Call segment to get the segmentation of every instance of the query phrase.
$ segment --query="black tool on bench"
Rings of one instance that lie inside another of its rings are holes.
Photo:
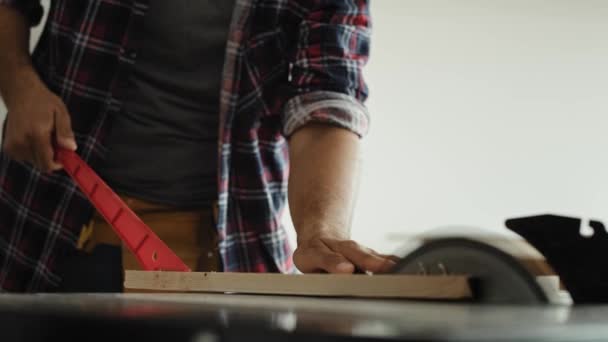
[[[593,220],[589,221],[589,225],[592,230],[592,234],[584,235],[580,234],[582,221],[578,218],[550,215],[543,215],[506,220],[506,226],[524,238],[543,255],[556,272],[575,303],[608,303],[608,234],[602,222]]]
[[[419,274],[466,274],[471,276],[475,301],[480,303],[509,304],[540,304],[549,302],[547,294],[538,283],[535,276],[528,271],[518,259],[499,249],[485,243],[465,238],[439,238],[426,243],[403,258],[394,269],[396,273]],[[528,243],[544,256],[547,262],[559,277],[575,304],[586,303],[608,303],[608,234],[603,224],[598,221],[590,221],[592,234],[584,235],[580,234],[582,219],[553,215],[541,215],[506,220],[507,228],[523,237]]]

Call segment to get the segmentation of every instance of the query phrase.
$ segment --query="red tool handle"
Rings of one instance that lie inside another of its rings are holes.
[[[56,153],[57,160],[63,165],[66,172],[71,176],[98,211],[107,221],[137,259],[144,270],[182,271],[187,272],[191,270],[184,263],[118,196],[76,153],[65,149],[57,148]]]

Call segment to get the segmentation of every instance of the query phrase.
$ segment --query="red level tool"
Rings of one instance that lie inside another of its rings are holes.
[[[63,165],[66,172],[71,176],[98,211],[107,221],[137,259],[144,270],[182,271],[186,272],[191,271],[188,267],[120,198],[76,153],[65,149],[57,148],[56,153],[57,160]]]

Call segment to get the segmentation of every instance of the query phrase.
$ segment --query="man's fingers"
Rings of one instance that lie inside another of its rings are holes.
[[[32,139],[31,145],[33,157],[36,167],[45,172],[61,169],[62,166],[54,161],[54,153],[53,148],[51,142],[50,132],[46,134],[41,133]]]
[[[32,162],[35,168],[40,169],[42,169],[42,165],[43,165],[42,159],[39,154],[36,150],[37,147],[33,139],[32,139],[29,145],[30,149],[30,159]]]
[[[70,115],[63,104],[56,109],[54,114],[55,126],[55,137],[58,145],[63,148],[75,151],[77,147],[72,128],[71,123]]]
[[[353,264],[343,256],[331,250],[320,241],[319,241],[312,245],[299,246],[294,255],[294,261],[300,271],[304,273],[321,272],[323,271],[331,273],[353,273],[355,268]]]
[[[399,262],[402,258],[398,256],[394,255],[386,254],[378,254],[378,253],[376,254],[384,258],[394,261],[395,263]]]
[[[4,142],[3,147],[3,151],[12,159],[18,161],[33,161],[32,150],[28,141],[22,142],[16,142],[7,138]]]
[[[334,251],[342,255],[359,268],[365,271],[369,271],[379,273],[388,271],[395,265],[395,261],[381,256],[374,252],[373,250],[363,247],[354,241],[350,240],[342,241],[337,241],[334,240],[330,241],[326,241],[327,245]]]
[[[376,255],[387,260],[391,262],[385,262],[385,266],[384,269],[380,272],[385,273],[392,272],[394,268],[394,267],[402,258],[399,257],[395,255],[386,254],[382,254],[375,252],[374,252]]]

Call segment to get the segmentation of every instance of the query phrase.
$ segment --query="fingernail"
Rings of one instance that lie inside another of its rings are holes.
[[[352,263],[344,262],[340,262],[336,267],[336,269],[340,272],[353,272],[354,270],[354,266]]]
[[[65,142],[67,146],[66,147],[71,150],[74,151],[77,149],[77,145],[74,139],[72,138],[65,138],[64,141]]]

